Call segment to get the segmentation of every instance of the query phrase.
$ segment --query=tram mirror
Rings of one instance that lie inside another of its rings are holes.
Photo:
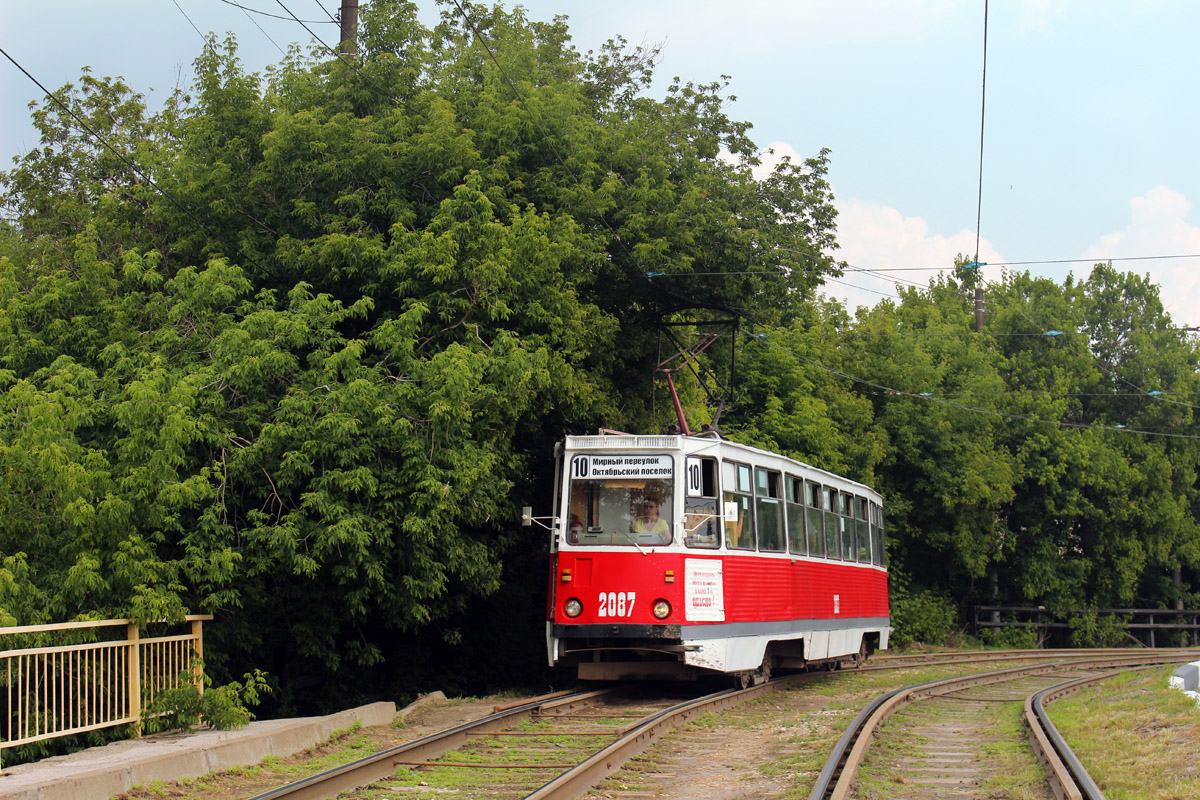
[[[532,525],[532,507],[528,506],[522,506],[521,522],[522,526],[528,527]]]

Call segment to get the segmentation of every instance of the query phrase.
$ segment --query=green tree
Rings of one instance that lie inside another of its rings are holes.
[[[385,660],[441,671],[411,646],[435,653],[468,652],[486,624],[513,624],[487,602],[543,581],[543,543],[513,532],[517,505],[549,487],[551,445],[564,431],[606,426],[654,430],[670,417],[652,387],[660,321],[689,303],[755,311],[762,324],[778,325],[835,265],[827,257],[834,221],[825,152],[756,182],[749,125],[727,117],[726,81],[676,82],[661,100],[644,96],[657,53],[614,40],[592,54],[574,50],[565,19],[532,22],[519,10],[463,4],[469,21],[449,6],[437,27],[422,26],[411,3],[379,1],[364,9],[358,54],[343,59],[294,51],[263,77],[242,69],[233,38],[211,39],[195,62],[195,85],[153,113],[119,81],[89,77],[59,94],[125,157],[105,149],[49,100],[33,112],[45,144],[0,178],[4,205],[16,213],[0,240],[0,368],[7,414],[0,424],[12,527],[0,534],[0,610],[19,623],[92,614],[179,615],[183,610],[215,612],[208,667],[220,681],[259,667],[279,677],[278,705],[317,705],[357,700],[354,676],[377,675]],[[539,662],[538,603],[525,606],[526,661],[512,663],[514,675]],[[406,672],[391,681],[396,693],[417,689],[422,675]],[[853,418],[853,399],[835,392],[836,404]]]

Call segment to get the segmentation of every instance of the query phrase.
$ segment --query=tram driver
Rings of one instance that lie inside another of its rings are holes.
[[[670,528],[666,520],[660,517],[660,501],[652,497],[647,497],[642,500],[639,515],[635,516],[632,528],[633,532],[637,534],[639,542],[653,544],[668,544],[671,539]]]

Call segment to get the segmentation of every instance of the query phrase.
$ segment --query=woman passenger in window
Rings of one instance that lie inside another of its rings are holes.
[[[651,498],[647,498],[642,501],[641,507],[642,515],[636,517],[633,524],[633,532],[639,534],[639,539],[644,540],[648,538],[652,543],[665,544],[670,541],[670,530],[666,521],[660,517],[660,505],[658,500]]]

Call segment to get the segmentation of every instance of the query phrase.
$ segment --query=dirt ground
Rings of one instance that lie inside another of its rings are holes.
[[[823,738],[849,721],[841,716],[822,713],[831,700],[826,696],[815,696],[799,692],[786,692],[771,696],[767,702],[731,709],[715,716],[714,724],[689,725],[662,737],[653,752],[636,758],[615,775],[582,797],[586,800],[762,800],[785,797],[806,797],[823,763],[826,747],[807,753],[806,742]]]

